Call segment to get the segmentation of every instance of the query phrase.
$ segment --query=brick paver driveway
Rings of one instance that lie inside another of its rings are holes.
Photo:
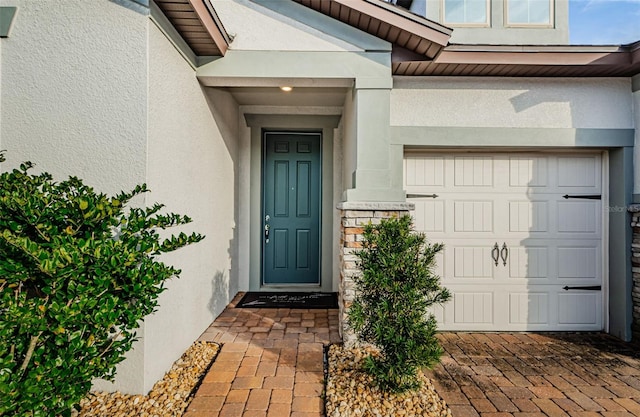
[[[640,347],[618,341],[606,334],[581,333],[441,333],[439,337],[445,352],[441,363],[431,373],[438,392],[449,404],[454,417],[510,417],[570,416],[575,417],[611,417],[640,416]]]

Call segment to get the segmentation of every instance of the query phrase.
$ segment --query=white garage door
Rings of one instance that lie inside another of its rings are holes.
[[[410,153],[405,156],[404,175],[408,201],[415,203],[414,219],[417,230],[425,232],[430,242],[443,242],[445,247],[437,269],[443,284],[453,292],[452,300],[435,311],[442,330],[603,330],[603,240],[602,159],[600,154],[485,154],[438,154]]]

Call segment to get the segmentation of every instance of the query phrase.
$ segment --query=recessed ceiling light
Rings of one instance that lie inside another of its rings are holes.
[[[292,91],[293,88],[289,86],[284,86],[280,87],[281,90],[285,92],[288,92]]]

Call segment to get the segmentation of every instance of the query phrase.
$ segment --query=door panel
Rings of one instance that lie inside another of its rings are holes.
[[[602,330],[604,321],[602,290],[593,289],[603,286],[602,200],[580,197],[599,196],[602,191],[602,163],[600,154],[455,154],[435,153],[430,154],[410,154],[405,157],[405,188],[408,194],[425,196],[409,198],[416,206],[414,213],[416,230],[425,232],[430,242],[443,242],[445,247],[437,269],[444,285],[454,293],[453,299],[442,308],[438,306],[434,311],[442,329],[455,330]]]
[[[263,285],[320,284],[320,206],[321,200],[320,133],[288,133],[266,132],[264,136],[263,213]]]

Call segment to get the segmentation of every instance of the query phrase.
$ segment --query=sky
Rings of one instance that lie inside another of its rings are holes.
[[[616,45],[632,43],[640,40],[640,0],[569,0],[570,38],[570,43],[580,45]]]

